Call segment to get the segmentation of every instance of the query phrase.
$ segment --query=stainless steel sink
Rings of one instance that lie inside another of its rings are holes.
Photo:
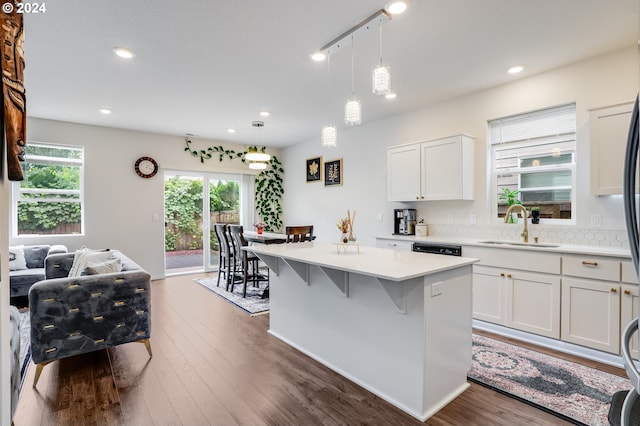
[[[501,245],[504,246],[518,246],[533,247],[548,248],[552,248],[559,247],[559,244],[543,243],[529,243],[513,241],[506,241],[488,240],[486,241],[480,241],[481,244]]]

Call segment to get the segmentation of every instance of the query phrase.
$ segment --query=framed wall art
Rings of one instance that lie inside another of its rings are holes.
[[[323,172],[322,163],[322,157],[311,158],[306,160],[306,183],[314,182],[318,182],[322,180],[322,170]]]
[[[343,177],[343,162],[342,158],[335,160],[329,161],[324,163],[324,180],[325,186],[339,186],[343,184],[342,175]]]

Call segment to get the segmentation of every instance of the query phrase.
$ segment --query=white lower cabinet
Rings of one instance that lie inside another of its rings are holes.
[[[398,250],[403,251],[412,251],[413,242],[404,240],[396,239],[376,238],[376,248],[386,248]]]
[[[583,279],[571,277],[563,277],[562,284],[562,308],[561,321],[562,325],[561,340],[609,352],[618,354],[620,350],[620,294],[621,286],[619,282],[612,282]]]
[[[565,254],[562,259],[562,321],[561,340],[616,354],[620,354],[621,318],[621,259],[608,257]]]
[[[638,318],[639,311],[639,299],[638,282],[633,264],[630,260],[623,260],[621,263],[622,268],[621,272],[622,282],[621,309],[621,339],[627,325],[633,320]],[[639,359],[638,344],[638,334],[636,333],[633,338],[630,350],[631,355],[635,359]]]
[[[473,266],[473,318],[544,336],[559,339],[560,332],[560,256],[556,254],[526,251],[515,251],[500,249],[465,246],[462,254],[467,257],[480,258],[479,262]]]
[[[622,287],[623,292],[621,296],[621,337],[626,327],[632,320],[637,319],[639,311],[638,306],[639,297],[638,296],[638,285],[623,284]],[[634,359],[639,359],[638,346],[638,334],[636,333],[632,341],[630,353]]]
[[[477,319],[556,339],[560,337],[560,278],[555,275],[536,273],[518,270],[509,270],[479,265],[474,267],[473,280],[473,316]]]
[[[476,265],[473,266],[473,318],[501,325],[506,325],[506,283],[506,276],[500,269]]]

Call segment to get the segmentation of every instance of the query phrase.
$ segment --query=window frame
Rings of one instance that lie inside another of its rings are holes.
[[[571,195],[570,199],[571,207],[571,219],[553,218],[540,218],[540,224],[549,225],[577,225],[577,164],[578,152],[577,129],[573,129],[571,133],[549,134],[533,137],[529,140],[536,139],[540,142],[556,140],[556,142],[573,141],[572,163],[555,166],[538,166],[534,169],[530,167],[521,167],[519,163],[517,167],[512,168],[518,176],[518,189],[521,189],[521,176],[529,170],[536,172],[545,171],[567,170],[571,172]],[[488,193],[490,210],[491,223],[499,224],[504,223],[504,219],[498,216],[498,173],[496,167],[496,153],[499,146],[506,143],[516,145],[521,141],[516,140],[495,142],[492,123],[519,117],[527,117],[538,114],[545,114],[552,110],[573,107],[573,115],[574,123],[577,119],[577,110],[575,103],[545,108],[538,110],[502,118],[487,120],[487,173],[490,186]],[[562,188],[558,186],[552,188]]]
[[[11,192],[11,216],[12,238],[16,239],[25,238],[48,238],[85,236],[85,178],[84,174],[85,158],[85,147],[83,146],[45,142],[35,141],[28,141],[27,146],[37,146],[47,148],[76,150],[81,152],[82,159],[69,159],[56,157],[34,156],[25,155],[25,163],[56,165],[78,165],[79,169],[79,188],[75,190],[45,189],[41,191],[31,188],[26,188],[21,191],[22,181],[17,181],[12,183]],[[19,234],[18,219],[18,202],[71,202],[80,204],[80,233],[48,234]],[[46,197],[34,199],[35,198],[24,198],[20,195],[26,192],[48,194],[77,194],[78,198],[63,199]],[[31,159],[37,161],[29,161]]]

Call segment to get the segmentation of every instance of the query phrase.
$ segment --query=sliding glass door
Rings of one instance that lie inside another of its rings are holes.
[[[165,172],[165,271],[166,275],[175,274],[218,270],[218,244],[213,227],[213,223],[242,224],[247,222],[252,215],[254,202],[252,201],[253,177],[245,175],[209,173]]]

